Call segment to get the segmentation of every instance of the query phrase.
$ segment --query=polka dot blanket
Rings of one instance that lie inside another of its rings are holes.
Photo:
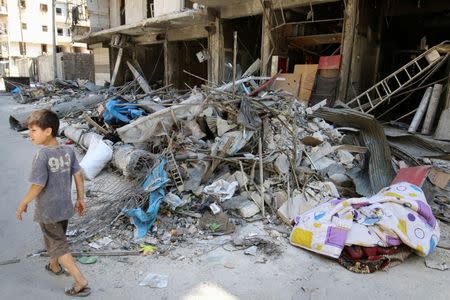
[[[369,247],[376,246],[386,247],[397,246],[403,243],[415,250],[418,255],[425,256],[431,253],[439,241],[440,233],[438,224],[425,198],[424,194],[420,188],[409,183],[403,182],[382,189],[377,195],[367,198],[333,199],[306,212],[295,219],[296,224],[291,233],[290,238],[291,244],[331,257],[338,258],[345,245],[357,245]]]

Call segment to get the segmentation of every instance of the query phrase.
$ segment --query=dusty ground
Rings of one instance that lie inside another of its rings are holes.
[[[311,299],[449,299],[448,273],[425,268],[423,258],[415,256],[409,259],[403,264],[388,271],[367,275],[358,275],[348,271],[333,261],[291,246],[282,237],[280,241],[283,252],[279,257],[270,257],[265,263],[261,263],[261,257],[249,256],[242,251],[232,251],[227,245],[221,246],[229,237],[225,236],[177,249],[164,257],[142,257],[112,258],[100,257],[95,265],[82,265],[81,268],[88,278],[93,291],[91,299]],[[0,294],[2,299],[63,299],[63,289],[71,284],[70,278],[53,276],[44,270],[46,259],[39,257],[25,257],[30,253],[35,252],[43,247],[37,225],[32,223],[30,211],[21,223],[15,220],[15,208],[26,191],[27,175],[35,148],[19,134],[9,129],[8,122],[9,112],[18,107],[10,97],[0,96],[0,167],[1,206],[0,215],[0,262],[14,257],[21,258],[19,263],[0,266]],[[168,288],[160,289],[138,286],[138,282],[149,272],[169,275]],[[258,231],[251,225],[238,230],[249,232]]]

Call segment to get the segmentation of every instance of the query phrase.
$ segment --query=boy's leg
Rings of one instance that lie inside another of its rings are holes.
[[[58,257],[51,257],[49,263],[51,270],[56,273],[57,272],[61,271],[61,267],[58,261]]]
[[[75,281],[75,290],[78,291],[87,286],[88,283],[86,279],[82,274],[76,264],[71,253],[67,253],[59,257],[59,261],[62,265],[69,273],[74,279]]]
[[[40,226],[43,233],[43,237],[44,241],[47,251],[51,248],[53,243],[52,242],[51,237],[49,237],[49,233],[51,229],[49,231],[49,225],[43,224],[41,222]],[[57,256],[51,256],[49,262],[50,269],[55,273],[61,271]]]
[[[74,288],[76,292],[82,289],[87,286],[87,281],[81,273],[76,265],[71,253],[69,247],[65,233],[67,226],[67,220],[52,224],[43,224],[41,227],[44,233],[44,238],[46,242],[47,250],[51,258],[51,262],[55,257],[58,265],[60,263],[69,273],[73,277],[75,281]]]

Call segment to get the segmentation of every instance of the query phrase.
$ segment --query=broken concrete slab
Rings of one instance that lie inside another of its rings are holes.
[[[438,125],[435,131],[434,138],[439,140],[450,141],[450,108],[443,111],[440,117]]]
[[[425,265],[429,268],[436,269],[442,271],[449,269],[450,265],[450,250],[448,250],[440,248],[436,248],[431,254],[425,257]]]
[[[338,158],[342,164],[347,165],[351,165],[354,159],[354,157],[349,151],[343,150],[338,150],[337,153]]]
[[[260,208],[253,202],[248,200],[244,202],[243,202],[239,209],[239,214],[244,218],[249,218],[255,215],[260,212]]]
[[[166,131],[170,130],[175,121],[183,119],[191,120],[202,112],[202,102],[204,98],[202,94],[198,92],[193,92],[189,98],[176,105],[156,112],[145,117],[142,117],[125,126],[118,128],[117,132],[124,143],[142,143],[148,141],[154,137],[166,134]]]
[[[274,163],[274,167],[277,172],[282,175],[288,173],[290,168],[289,159],[287,155],[283,153],[279,155],[278,156]]]

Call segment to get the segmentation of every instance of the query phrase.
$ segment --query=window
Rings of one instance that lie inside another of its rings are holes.
[[[62,15],[62,9],[57,7],[55,10],[57,16],[58,15]]]
[[[22,55],[26,55],[26,43],[22,42],[19,42],[19,46],[20,54]]]
[[[67,36],[70,36],[71,34],[71,30],[69,29],[67,29]]]
[[[57,35],[59,36],[63,36],[63,29],[61,28],[57,28]]]
[[[44,32],[48,32],[48,27],[45,25],[42,26],[42,31]]]
[[[40,8],[41,12],[47,13],[48,9],[48,5],[46,4],[40,4]]]
[[[41,44],[41,48],[42,54],[48,53],[47,52],[48,48],[47,50],[47,44]]]
[[[21,23],[21,28],[25,30],[27,29],[27,24],[25,23]]]
[[[24,0],[20,0],[19,3],[20,8],[26,8],[26,1]]]

